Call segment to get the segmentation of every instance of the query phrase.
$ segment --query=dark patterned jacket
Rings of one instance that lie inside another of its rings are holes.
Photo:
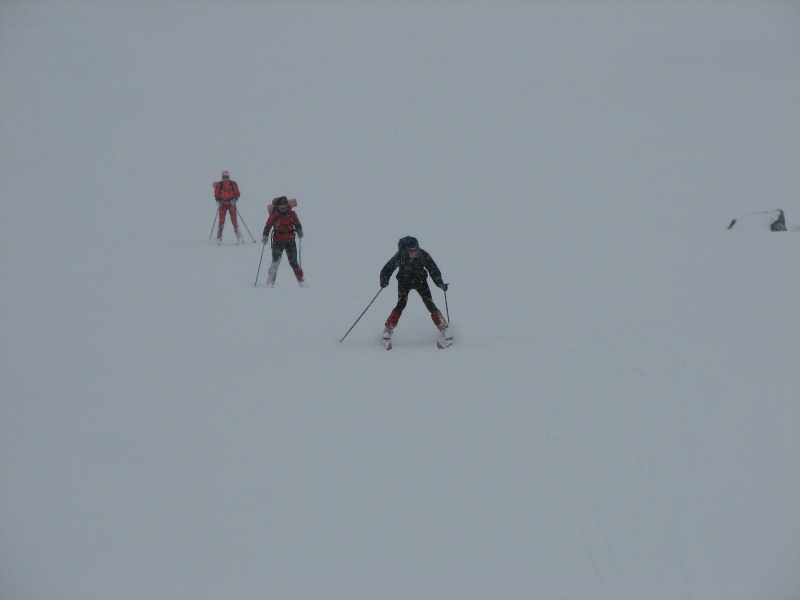
[[[431,256],[424,250],[420,248],[418,256],[412,259],[406,250],[399,251],[387,262],[380,272],[380,287],[386,287],[394,270],[398,269],[396,279],[406,287],[414,287],[425,282],[429,274],[437,286],[443,283],[441,272]]]

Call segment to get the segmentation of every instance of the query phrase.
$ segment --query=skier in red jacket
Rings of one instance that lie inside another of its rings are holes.
[[[274,209],[267,220],[263,231],[262,244],[266,245],[269,238],[270,230],[274,230],[271,248],[272,252],[272,262],[268,271],[267,286],[273,288],[282,255],[285,249],[290,264],[300,287],[305,287],[305,283],[303,271],[297,259],[297,248],[294,235],[302,239],[303,233],[301,224],[297,215],[292,209],[287,198],[283,196],[273,200]]]
[[[243,238],[239,231],[237,215],[236,204],[240,196],[239,188],[236,182],[230,179],[229,171],[223,171],[221,176],[222,180],[214,184],[214,194],[218,207],[218,219],[219,221],[217,239],[218,243],[221,243],[222,235],[226,214],[230,213],[231,220],[237,240],[237,244],[243,243]]]

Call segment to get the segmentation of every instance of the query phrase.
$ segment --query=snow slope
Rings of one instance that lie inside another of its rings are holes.
[[[794,2],[681,3],[281,2],[50,3],[0,3],[1,270],[0,595],[4,600],[165,599],[471,599],[784,599],[800,596],[800,234],[800,117],[800,5]],[[241,216],[257,240],[273,196],[296,197],[305,232],[301,259],[311,287],[298,289],[284,260],[275,289],[253,286],[262,244],[234,245],[229,227],[221,248],[206,241],[215,215],[210,184],[226,168],[242,187]],[[378,291],[378,272],[404,235],[416,235],[444,272],[456,346],[439,352],[433,324],[413,295],[388,353],[378,344],[382,324],[394,304],[395,284],[383,291],[343,343],[338,342]],[[790,232],[726,227],[734,216],[784,208]]]

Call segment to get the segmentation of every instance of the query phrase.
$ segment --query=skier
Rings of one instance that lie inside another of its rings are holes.
[[[420,248],[416,238],[408,236],[398,240],[398,252],[385,264],[380,273],[380,283],[381,289],[387,287],[392,273],[398,268],[397,280],[398,284],[398,302],[386,321],[383,336],[384,343],[389,349],[392,334],[407,303],[409,293],[413,289],[419,293],[425,306],[431,314],[433,322],[442,335],[447,344],[452,341],[449,332],[449,326],[445,318],[432,300],[431,292],[427,282],[428,274],[440,289],[447,291],[449,285],[444,283],[439,269],[430,255],[424,250]]]
[[[305,283],[303,271],[297,259],[297,248],[294,235],[302,239],[303,233],[301,224],[297,215],[292,209],[287,198],[283,196],[274,199],[272,204],[275,208],[270,215],[263,229],[262,244],[266,245],[269,238],[270,229],[274,229],[272,244],[272,262],[268,272],[267,287],[273,287],[283,251],[285,250],[290,264],[300,287],[305,287]]]
[[[237,240],[237,244],[243,244],[243,239],[238,228],[238,224],[236,204],[240,196],[240,192],[237,183],[231,179],[228,170],[221,173],[222,180],[214,184],[214,194],[218,207],[218,217],[219,223],[218,227],[217,240],[218,244],[221,244],[222,235],[226,214],[230,213],[231,220]]]

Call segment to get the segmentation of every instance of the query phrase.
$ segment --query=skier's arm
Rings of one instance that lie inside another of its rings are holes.
[[[425,267],[436,286],[444,289],[443,285],[446,286],[443,281],[440,269],[438,267],[435,262],[429,254],[425,253],[424,260],[425,258]]]
[[[381,288],[387,287],[389,283],[389,279],[394,271],[398,266],[399,256],[399,252],[390,259],[382,269],[380,273],[380,284]]]
[[[275,215],[273,212],[268,218],[264,227],[262,241],[267,242],[263,241],[269,236],[270,230],[274,223],[274,219]]]
[[[303,231],[302,226],[296,213],[292,213],[293,215],[294,226],[294,230],[296,234],[299,238],[303,238]]]

